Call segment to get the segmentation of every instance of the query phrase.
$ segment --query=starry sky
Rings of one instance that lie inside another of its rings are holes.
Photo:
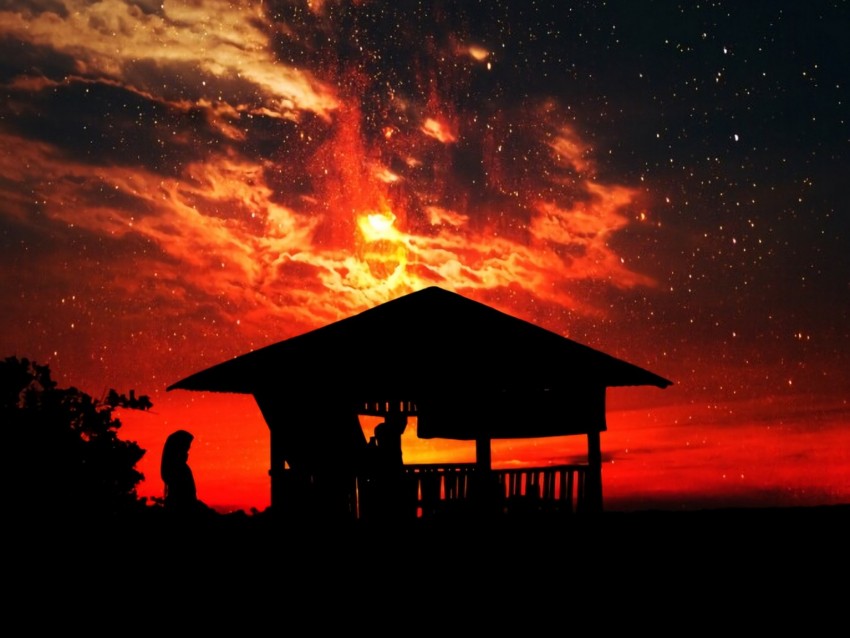
[[[108,388],[150,395],[154,410],[124,415],[122,435],[145,447],[143,494],[160,495],[158,456],[167,432],[184,426],[197,436],[191,459],[202,499],[225,508],[268,505],[268,432],[251,397],[164,390],[169,384],[223,360],[330,323],[425,286],[440,285],[673,379],[673,387],[610,390],[603,479],[614,507],[850,503],[850,223],[848,219],[848,4],[839,1],[443,2],[437,0],[268,2],[116,0],[0,0],[0,286],[0,352],[49,364],[56,379],[100,397]],[[538,442],[494,448],[494,462],[561,462],[570,443]],[[408,460],[431,460],[454,449],[408,448]]]

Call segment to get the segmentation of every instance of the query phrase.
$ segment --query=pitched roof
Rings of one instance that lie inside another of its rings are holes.
[[[198,372],[169,386],[168,390],[178,389],[251,394],[264,391],[318,394],[337,391],[368,395],[411,395],[459,386],[466,389],[559,388],[591,385],[608,387],[649,385],[664,388],[673,383],[659,375],[468,298],[438,287],[428,287],[295,337],[258,349]]]
[[[172,384],[167,390],[177,389],[254,394],[268,408],[270,401],[289,414],[326,410],[333,402],[357,406],[360,414],[380,414],[397,408],[418,417],[417,434],[420,438],[448,438],[455,439],[543,437],[605,430],[605,388],[617,386],[669,386],[672,382],[649,371],[458,294],[432,286],[398,298],[342,320],[212,366]]]

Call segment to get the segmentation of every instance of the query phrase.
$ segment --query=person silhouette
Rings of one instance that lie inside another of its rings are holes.
[[[371,443],[372,447],[374,486],[377,503],[375,514],[380,518],[396,520],[404,517],[409,505],[406,498],[401,438],[407,424],[407,417],[403,415],[388,414],[384,421],[375,426],[374,439]]]
[[[168,436],[164,445],[161,460],[161,477],[164,483],[164,505],[167,510],[178,513],[192,513],[207,509],[205,505],[198,500],[194,475],[188,463],[189,451],[195,436],[185,430],[176,430]]]
[[[397,472],[403,468],[403,462],[401,438],[407,423],[406,416],[388,415],[386,419],[375,427],[374,433],[377,447],[379,451],[382,468],[389,472]]]

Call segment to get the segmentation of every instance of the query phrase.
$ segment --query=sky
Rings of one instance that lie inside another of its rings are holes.
[[[48,364],[56,380],[101,398],[109,388],[151,397],[152,410],[121,413],[121,436],[143,446],[141,495],[162,496],[158,458],[167,433],[183,427],[196,435],[190,458],[202,500],[223,509],[265,509],[270,500],[268,430],[251,396],[164,390],[186,376],[240,354],[314,329],[428,285],[441,286],[653,371],[674,386],[608,389],[608,430],[602,435],[606,508],[621,509],[850,503],[850,271],[848,74],[850,7],[843,1],[443,2],[434,0],[277,2],[81,0],[0,0],[0,319],[0,354]],[[494,442],[493,465],[563,463],[582,451],[585,441],[568,439]],[[404,438],[405,461],[468,460],[474,452],[459,444],[416,440],[414,426]]]

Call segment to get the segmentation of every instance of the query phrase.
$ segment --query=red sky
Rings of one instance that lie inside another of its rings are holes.
[[[669,11],[618,1],[565,9],[561,3],[515,3],[486,9],[400,2],[265,2],[246,9],[225,1],[179,2],[46,0],[4,4],[0,11],[0,240],[2,244],[0,351],[50,365],[56,379],[100,397],[109,388],[151,396],[152,412],[125,414],[122,435],[144,446],[142,495],[161,495],[156,467],[166,434],[183,427],[196,435],[191,457],[202,499],[221,508],[268,506],[268,432],[251,397],[163,391],[169,384],[223,360],[327,324],[427,285],[444,286],[674,380],[671,388],[611,389],[603,444],[606,503],[611,507],[850,503],[850,384],[848,380],[850,269],[844,176],[848,147],[846,43],[835,27],[847,14],[840,6],[801,13],[791,1],[750,8],[724,2]],[[575,453],[573,440],[494,447],[494,464],[559,462]],[[453,459],[472,452],[407,436],[407,461]]]
[[[700,507],[812,505],[846,503],[850,492],[850,455],[846,433],[847,413],[845,408],[828,409],[815,399],[798,396],[789,399],[700,406],[688,402],[660,401],[651,395],[680,393],[675,386],[662,390],[654,388],[609,389],[608,431],[602,435],[605,508],[618,510],[646,508],[691,509]],[[157,480],[160,442],[174,429],[187,428],[197,436],[189,458],[203,499],[225,510],[256,508],[260,511],[270,504],[268,429],[251,396],[176,391],[163,396],[151,412],[122,412],[123,436],[138,441],[150,451],[138,466],[147,477],[139,494],[160,497],[163,485]],[[577,461],[586,453],[584,437],[493,441],[493,466],[542,465]],[[414,419],[402,439],[406,462],[474,461],[475,455],[473,443],[416,439]],[[367,434],[375,421],[365,416],[362,421]]]

